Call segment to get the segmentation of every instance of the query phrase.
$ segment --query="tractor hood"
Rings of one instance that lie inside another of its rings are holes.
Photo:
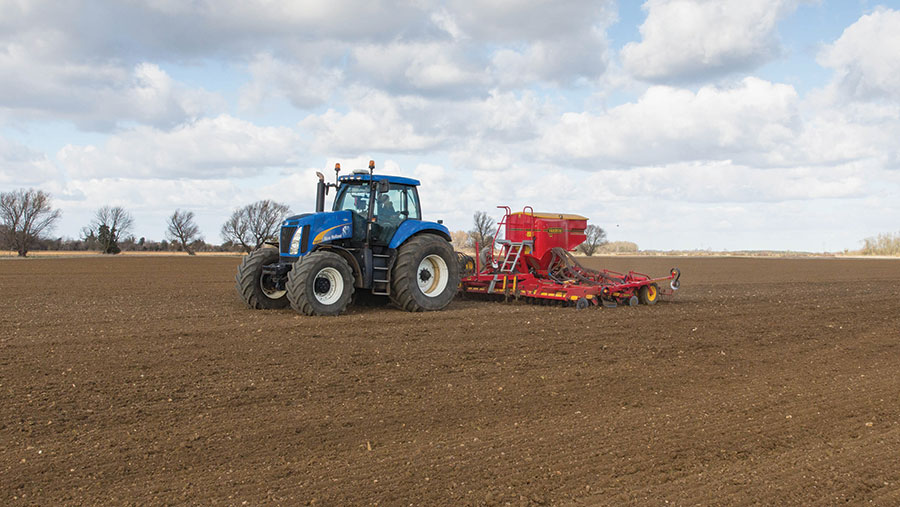
[[[317,244],[353,237],[353,225],[352,212],[348,210],[339,211],[312,213],[303,214],[290,217],[282,223],[280,239],[280,250],[282,256],[295,257],[305,255]]]

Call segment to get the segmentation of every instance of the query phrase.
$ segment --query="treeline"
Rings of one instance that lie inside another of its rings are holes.
[[[193,256],[197,252],[249,252],[267,243],[277,243],[280,224],[291,212],[287,205],[268,200],[261,200],[236,209],[221,227],[220,234],[225,241],[221,244],[210,244],[205,241],[196,223],[194,211],[177,209],[166,220],[166,238],[160,241],[148,240],[133,234],[134,218],[124,207],[106,205],[97,209],[90,223],[83,227],[79,238],[54,238],[49,234],[62,215],[61,211],[52,207],[50,194],[42,190],[20,189],[15,191],[0,193],[0,249],[17,251],[23,258],[30,250],[99,251],[105,254],[116,254],[123,251],[172,252],[184,251]],[[456,231],[451,234],[454,246],[459,249],[477,247],[482,251],[492,245],[497,224],[485,211],[476,211],[473,217],[473,229],[469,231]],[[588,225],[585,231],[586,239],[577,250],[587,256],[608,251],[622,251],[637,250],[637,245],[621,243],[608,244],[605,230],[595,225]]]
[[[859,252],[863,255],[896,256],[900,256],[900,232],[896,233],[886,233],[880,234],[874,237],[867,238],[863,240],[863,249]]]
[[[61,211],[52,207],[50,194],[42,190],[30,189],[20,189],[13,191],[0,193],[0,249],[16,251],[23,258],[32,250],[97,251],[106,254],[115,254],[125,251],[182,251],[194,256],[195,252],[249,252],[268,242],[276,242],[281,222],[291,213],[287,205],[268,200],[263,200],[235,209],[227,221],[222,225],[220,233],[225,242],[217,245],[205,241],[196,223],[194,211],[176,209],[166,222],[166,239],[155,241],[133,235],[134,220],[130,212],[120,206],[103,206],[97,209],[90,223],[81,229],[81,237],[75,239],[58,237],[54,239],[50,233],[62,215]]]
[[[59,237],[54,239],[48,238],[37,239],[32,244],[28,251],[91,251],[96,252],[102,250],[100,243],[96,238],[80,238],[76,239]],[[143,237],[137,238],[129,236],[117,242],[121,252],[185,252],[183,246],[177,241],[160,240],[162,241],[148,240]],[[210,244],[199,238],[188,245],[193,252],[243,252],[244,248],[240,245],[229,241],[219,244]],[[16,250],[6,244],[0,238],[0,250]],[[3,235],[1,226],[0,235]]]

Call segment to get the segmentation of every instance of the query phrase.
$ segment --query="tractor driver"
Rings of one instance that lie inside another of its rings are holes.
[[[399,213],[394,208],[392,201],[386,192],[377,196],[377,210],[378,220],[376,238],[380,241],[388,242],[394,234],[402,221]]]
[[[394,220],[399,216],[394,208],[391,200],[387,193],[385,193],[378,196],[377,200],[378,202],[378,215],[381,219],[388,220]]]

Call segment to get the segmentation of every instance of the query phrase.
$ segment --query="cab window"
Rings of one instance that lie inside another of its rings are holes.
[[[349,210],[355,212],[367,217],[370,193],[368,184],[344,184],[341,188],[332,211],[338,211]]]
[[[416,188],[408,185],[391,184],[387,192],[379,193],[377,199],[376,214],[379,218],[401,220],[411,219],[420,220],[421,216]]]

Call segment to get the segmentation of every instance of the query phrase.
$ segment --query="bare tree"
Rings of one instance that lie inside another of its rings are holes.
[[[461,230],[451,231],[451,242],[455,250],[460,250],[466,247],[470,240],[468,232]]]
[[[249,223],[244,217],[244,207],[234,211],[229,219],[223,225],[221,231],[221,235],[226,241],[226,243],[239,244],[244,251],[248,252],[252,250],[252,247],[248,245],[249,240]]]
[[[243,207],[236,209],[222,227],[221,234],[225,240],[240,244],[245,251],[249,252],[260,247],[267,241],[276,241],[280,224],[290,210],[287,205],[268,200],[261,200]]]
[[[120,238],[125,237],[129,233],[134,222],[132,215],[121,206],[111,207],[107,205],[100,208],[96,211],[94,218],[86,232],[91,234],[95,234],[102,253],[109,254],[118,254],[121,250],[118,244]]]
[[[582,253],[588,256],[592,256],[597,250],[601,246],[607,243],[606,232],[599,226],[591,224],[586,227],[585,234],[587,238],[585,242],[578,246],[578,250]]]
[[[4,238],[9,248],[15,249],[20,257],[26,257],[31,245],[42,237],[43,233],[49,232],[61,215],[60,209],[52,210],[50,194],[41,190],[29,189],[20,189],[10,192],[0,193],[0,222],[3,226]]]
[[[195,213],[191,211],[183,211],[176,209],[172,216],[169,217],[167,231],[167,237],[171,240],[180,242],[184,251],[191,255],[196,255],[190,244],[199,238],[199,228],[194,222]]]
[[[474,224],[474,229],[469,232],[469,236],[473,242],[477,242],[480,248],[481,248],[493,242],[493,233],[495,229],[495,221],[485,211],[476,211],[473,216]]]

